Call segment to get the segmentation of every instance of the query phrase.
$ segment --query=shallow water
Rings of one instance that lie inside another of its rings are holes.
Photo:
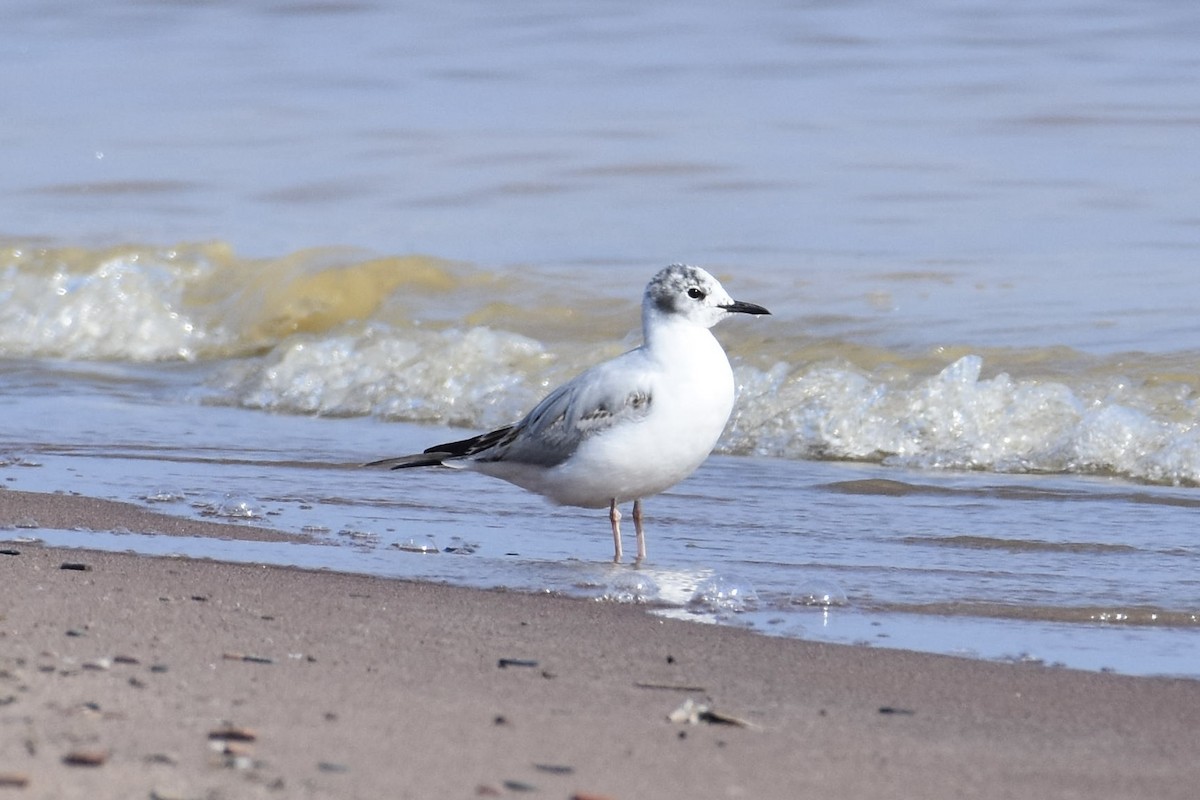
[[[523,0],[498,11],[482,4],[140,3],[6,3],[0,84],[10,123],[0,125],[8,166],[0,175],[0,476],[12,488],[79,492],[150,504],[169,513],[251,519],[304,535],[312,544],[278,545],[19,529],[5,533],[70,544],[282,563],[662,603],[665,612],[791,635],[1147,673],[1199,674],[1200,332],[1195,266],[1200,252],[1200,163],[1195,159],[1199,10],[1184,2],[991,5],[948,3],[605,4],[582,10]],[[650,273],[677,259],[710,265],[736,297],[768,305],[775,316],[723,325],[741,396],[718,456],[679,488],[649,502],[651,562],[639,571],[605,564],[610,545],[603,515],[548,506],[504,484],[458,473],[378,474],[351,466],[513,420],[555,383],[637,342],[637,298]]]
[[[648,602],[675,616],[754,627],[767,633],[1143,673],[1195,674],[1200,655],[1199,551],[1190,522],[1200,504],[1194,490],[1134,485],[1115,479],[918,471],[860,463],[717,456],[681,487],[648,501],[650,560],[641,568],[611,565],[607,519],[601,513],[551,507],[506,484],[460,471],[379,472],[356,467],[363,455],[410,451],[452,432],[364,418],[328,419],[268,415],[222,407],[150,404],[111,395],[106,386],[87,393],[76,376],[74,394],[5,398],[4,485],[38,491],[71,491],[146,504],[162,512],[266,525],[301,536],[295,545],[43,530],[31,519],[3,536],[38,538],[50,544],[286,564],[464,584],[569,593],[616,602]]]

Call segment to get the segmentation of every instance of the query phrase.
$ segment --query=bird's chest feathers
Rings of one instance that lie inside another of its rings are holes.
[[[678,341],[656,341],[652,357],[659,366],[650,391],[658,418],[683,430],[691,429],[694,434],[718,436],[724,428],[732,409],[734,397],[734,380],[728,360],[716,339],[706,330],[694,330]]]

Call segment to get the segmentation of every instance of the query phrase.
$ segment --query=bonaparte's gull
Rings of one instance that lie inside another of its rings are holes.
[[[467,468],[511,482],[562,505],[609,509],[616,563],[622,559],[619,504],[632,500],[639,563],[646,555],[641,499],[674,486],[698,468],[711,452],[731,415],[736,387],[726,354],[709,329],[731,313],[770,314],[763,306],[733,300],[715,278],[699,267],[675,264],[662,270],[648,283],[642,302],[643,345],[593,367],[550,393],[518,423],[477,436],[432,447],[419,454],[384,459],[367,465],[394,469],[437,465]]]

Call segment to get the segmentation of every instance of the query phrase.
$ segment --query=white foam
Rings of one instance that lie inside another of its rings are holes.
[[[27,269],[12,261],[0,268],[0,343],[6,353],[23,356],[144,361],[195,358],[198,353],[223,345],[222,331],[206,328],[184,305],[187,282],[181,279],[182,266],[165,259],[157,260],[142,252],[107,258],[84,270]]]
[[[219,385],[218,401],[279,412],[341,416],[376,415],[384,418],[478,427],[499,426],[520,417],[545,391],[530,378],[550,360],[541,344],[527,337],[485,328],[397,331],[384,326],[371,326],[359,332],[346,332],[335,336],[293,338],[263,358],[232,364]]]
[[[1087,390],[1051,380],[1017,380],[1004,373],[982,379],[983,358],[974,355],[961,358],[934,375],[877,378],[845,362],[796,367],[784,363],[764,371],[741,365],[735,368],[741,389],[737,409],[718,450],[774,457],[867,460],[912,468],[1113,474],[1162,483],[1200,483],[1200,429],[1195,400],[1185,393],[1164,404],[1159,387],[1140,388],[1119,377],[1109,387],[1091,377]],[[578,353],[569,359],[552,356],[544,345],[525,336],[486,328],[399,331],[382,325],[332,336],[293,338],[261,359],[240,362],[226,371],[216,401],[280,412],[342,416],[373,415],[391,419],[454,425],[480,431],[517,420],[553,385],[588,364]]]
[[[1053,381],[1016,380],[1005,374],[981,380],[982,358],[972,355],[959,359],[932,377],[895,382],[875,379],[847,364],[827,364],[794,371],[784,364],[767,371],[740,368],[741,397],[735,419],[723,443],[724,450],[780,457],[870,460],[916,468],[991,470],[1001,472],[1059,472],[1112,473],[1157,482],[1200,483],[1200,419],[1177,404],[1165,410],[1147,393],[1123,385],[1120,403],[1103,393],[1084,398],[1066,384]]]

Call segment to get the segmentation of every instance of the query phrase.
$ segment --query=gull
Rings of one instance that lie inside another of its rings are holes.
[[[609,509],[616,564],[622,559],[619,505],[631,501],[639,564],[646,556],[641,499],[665,491],[693,473],[710,455],[725,427],[734,406],[735,383],[727,355],[709,329],[731,314],[765,315],[771,312],[759,305],[734,300],[714,277],[699,267],[677,264],[661,269],[646,286],[642,303],[643,345],[596,365],[551,392],[517,423],[466,439],[435,445],[422,453],[374,461],[364,466],[396,469],[431,466],[466,468],[507,481],[562,505]]]

